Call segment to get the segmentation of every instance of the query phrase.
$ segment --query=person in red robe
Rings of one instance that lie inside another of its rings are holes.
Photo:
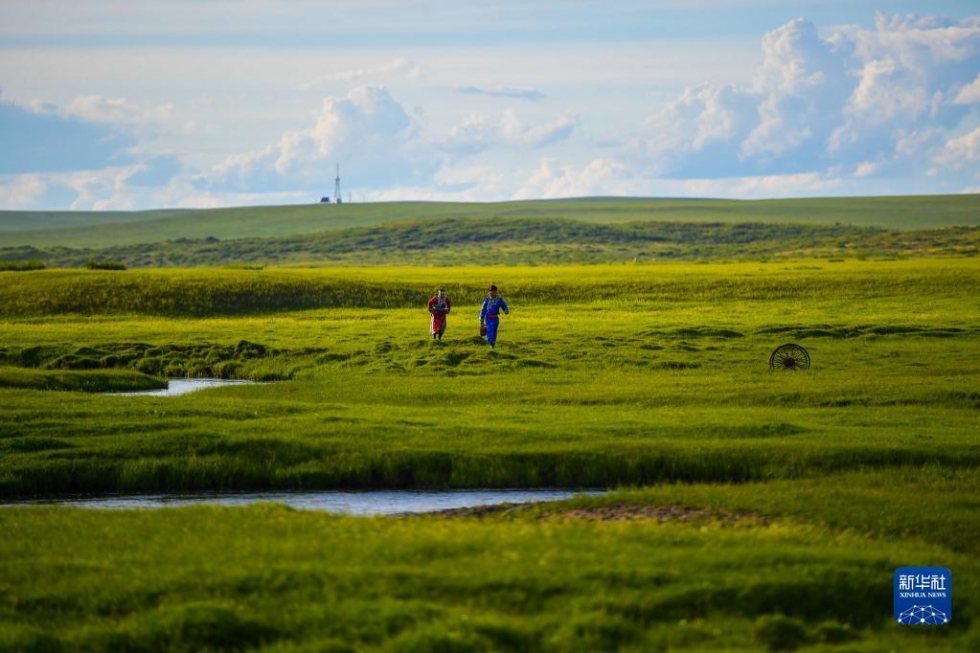
[[[431,321],[430,332],[434,340],[441,340],[447,325],[447,316],[451,309],[451,303],[449,297],[447,296],[444,288],[440,288],[437,294],[428,301],[428,309],[431,315]]]

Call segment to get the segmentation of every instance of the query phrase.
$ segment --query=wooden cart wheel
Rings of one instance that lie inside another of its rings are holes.
[[[771,370],[807,370],[810,366],[810,357],[806,349],[799,345],[793,343],[789,343],[777,347],[772,353],[769,360],[769,366]]]

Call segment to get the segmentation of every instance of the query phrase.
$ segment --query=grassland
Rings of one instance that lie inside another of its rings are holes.
[[[942,544],[924,543],[904,534],[880,537],[817,525],[811,513],[802,521],[779,516],[779,508],[813,501],[814,487],[784,484],[769,502],[767,518],[732,520],[717,512],[691,522],[593,521],[556,514],[472,519],[349,518],[299,512],[271,505],[242,509],[196,508],[111,513],[47,508],[5,510],[0,516],[5,535],[0,547],[8,568],[0,645],[12,650],[541,651],[667,650],[966,651],[977,643],[965,629],[977,591],[975,554],[953,554]],[[959,626],[921,631],[889,623],[891,575],[898,566],[938,560],[955,569]],[[721,488],[694,486],[645,495],[627,494],[617,500],[731,503]],[[891,475],[840,478],[859,490],[893,483]],[[760,497],[759,487],[738,486],[735,495]],[[948,496],[954,482],[930,485]],[[971,494],[960,479],[959,496]],[[913,510],[906,520],[929,513]]]
[[[126,270],[49,270],[6,273],[0,289],[0,434],[0,495],[8,498],[81,492],[411,487],[621,487],[615,495],[474,517],[344,518],[268,506],[104,513],[58,508],[6,508],[0,511],[0,557],[7,572],[0,581],[0,650],[509,650],[513,651],[678,650],[960,651],[978,646],[980,524],[977,495],[980,325],[976,322],[980,266],[972,257],[897,260],[795,261],[531,267]],[[891,619],[891,574],[903,565],[943,565],[955,573],[954,622],[949,628],[926,630],[896,626]],[[192,375],[202,367],[213,373],[277,383],[206,391],[174,398],[106,396],[70,377]],[[511,306],[495,352],[476,337],[477,303],[490,280],[500,284]],[[443,284],[456,302],[445,342],[429,340],[424,300]],[[773,347],[792,340],[808,347],[813,365],[806,373],[771,372],[766,362]],[[38,379],[62,378],[62,391],[38,391]]]
[[[406,202],[329,205],[312,204],[291,206],[172,211],[67,213],[0,211],[0,236],[4,247],[29,246],[40,248],[99,248],[180,240],[278,238],[357,228],[370,228],[398,222],[455,219],[565,221],[610,225],[645,222],[790,224],[820,226],[839,224],[901,231],[980,226],[980,195],[954,195],[950,196],[837,198],[745,201],[708,199],[626,199],[608,198],[490,203],[454,203]]]
[[[303,512],[272,505],[104,512],[40,506],[0,507],[0,651],[959,651],[980,650],[980,501],[977,482],[980,459],[980,305],[975,196],[762,202],[610,200],[469,205],[357,205],[54,217],[45,233],[33,229],[34,214],[0,214],[3,241],[62,253],[81,265],[95,254],[126,261],[129,270],[13,268],[0,274],[0,500],[91,493],[253,489],[519,487],[613,488],[612,494],[523,509],[398,518],[354,518]],[[953,623],[932,629],[897,626],[891,616],[892,573],[905,565],[946,566],[954,572]],[[169,397],[120,396],[104,392],[158,386],[168,377],[205,375],[274,382]],[[494,352],[477,337],[477,305],[490,281],[499,284],[511,307]],[[444,285],[455,303],[444,342],[429,339],[424,301]],[[805,345],[813,362],[807,372],[769,371],[769,352],[786,341]]]
[[[393,222],[373,227],[362,227],[275,238],[238,238],[225,241],[212,237],[93,249],[16,247],[0,250],[0,269],[24,269],[50,267],[81,267],[124,270],[128,267],[166,267],[217,266],[253,268],[269,265],[319,266],[410,265],[422,266],[595,264],[600,263],[639,263],[676,260],[739,260],[790,259],[802,257],[827,259],[975,255],[980,251],[980,227],[950,227],[902,231],[840,225],[818,226],[797,224],[636,222],[608,225],[569,220],[458,218]]]
[[[980,195],[913,198],[861,198],[739,202],[716,200],[664,200],[610,199],[482,204],[407,203],[243,208],[208,211],[171,211],[81,214],[0,212],[0,270],[26,270],[47,267],[86,267],[99,268],[233,266],[237,267],[407,265],[435,266],[631,263],[678,260],[760,260],[764,259],[943,256],[975,256],[980,250]]]

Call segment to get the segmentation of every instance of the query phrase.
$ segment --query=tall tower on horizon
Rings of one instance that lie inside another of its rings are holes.
[[[342,200],[339,170],[339,162],[336,167],[335,190],[334,198],[336,204],[341,204]]]

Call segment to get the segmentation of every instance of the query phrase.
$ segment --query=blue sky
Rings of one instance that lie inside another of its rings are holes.
[[[335,168],[339,163],[345,201],[417,200],[489,201],[606,195],[635,196],[755,198],[980,192],[980,6],[971,1],[612,0],[430,1],[400,0],[36,0],[0,4],[0,209],[114,210],[308,203],[333,193]]]

